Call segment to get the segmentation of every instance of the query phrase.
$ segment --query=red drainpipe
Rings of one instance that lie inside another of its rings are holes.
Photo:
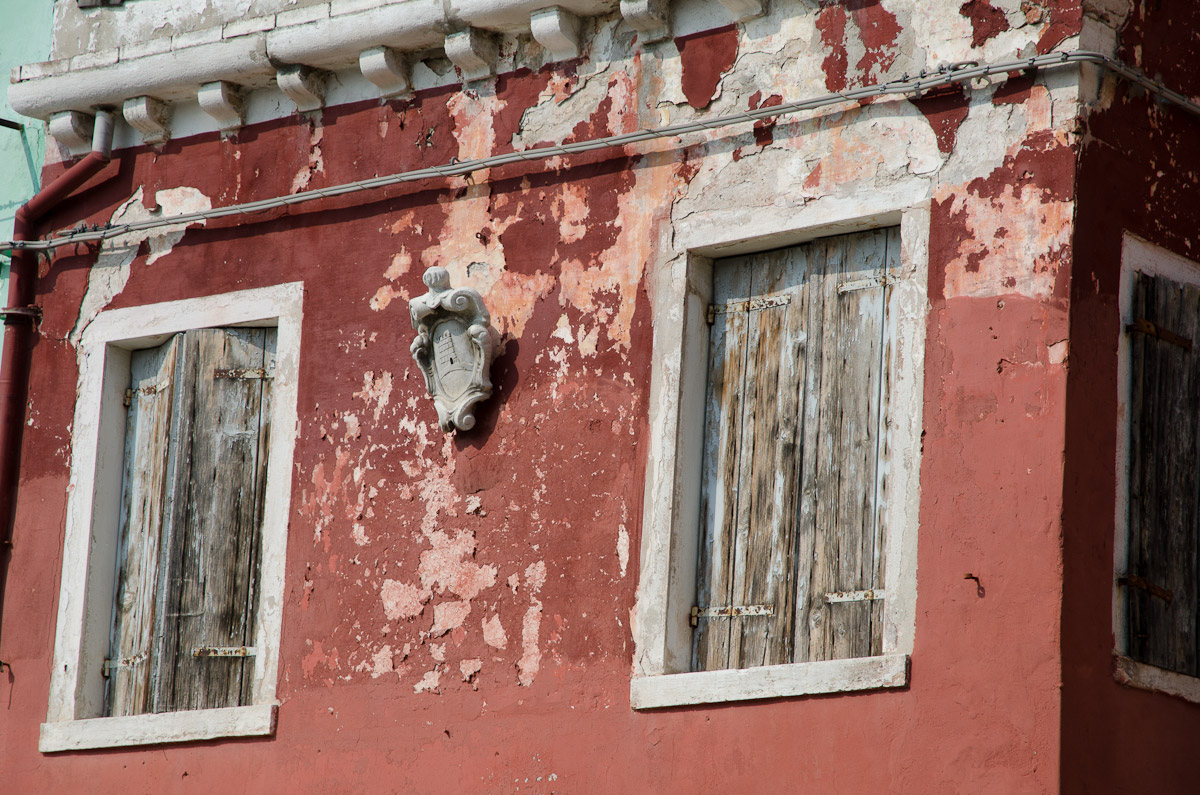
[[[12,541],[19,476],[22,438],[26,417],[30,365],[36,322],[40,312],[33,303],[37,269],[37,254],[32,250],[16,247],[11,255],[8,300],[8,308],[4,309],[4,329],[3,349],[0,355],[0,606],[2,606]],[[109,111],[98,111],[95,117],[92,151],[53,182],[43,188],[15,213],[13,241],[35,240],[36,226],[41,219],[103,168],[110,161],[114,119]]]

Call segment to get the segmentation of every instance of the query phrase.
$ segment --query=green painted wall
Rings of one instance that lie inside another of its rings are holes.
[[[16,210],[35,193],[39,185],[45,146],[45,127],[42,122],[19,116],[10,108],[6,90],[0,93],[0,118],[26,125],[22,132],[0,127],[0,240],[10,240]],[[4,21],[0,33],[0,74],[6,87],[11,69],[22,64],[46,60],[50,53],[54,12],[51,0],[0,0],[0,20]],[[5,300],[7,295],[8,256],[6,252],[0,255],[0,278]]]

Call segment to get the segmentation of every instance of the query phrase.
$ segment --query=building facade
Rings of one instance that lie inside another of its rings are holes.
[[[1190,732],[1200,725],[1197,644],[1196,420],[1190,402],[1192,335],[1200,321],[1194,49],[1198,13],[1181,0],[881,0],[870,2],[575,0],[550,7],[524,0],[128,0],[103,5],[57,0],[51,58],[13,71],[11,107],[50,126],[43,183],[50,185],[89,152],[112,161],[55,207],[19,251],[37,252],[35,335],[0,637],[7,708],[0,720],[0,768],[18,792],[212,789],[359,792],[1189,792],[1197,772]]]

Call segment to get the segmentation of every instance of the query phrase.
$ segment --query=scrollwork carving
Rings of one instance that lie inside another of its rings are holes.
[[[417,334],[411,345],[411,352],[422,373],[438,414],[439,426],[444,432],[472,429],[475,424],[474,406],[492,395],[490,368],[499,347],[499,335],[490,323],[490,315],[479,293],[471,288],[451,288],[448,270],[435,266],[426,270],[423,280],[429,292],[410,300],[409,306],[412,325]]]

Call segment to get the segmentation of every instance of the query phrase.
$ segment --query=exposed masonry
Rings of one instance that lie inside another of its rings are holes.
[[[106,49],[18,67],[11,74],[10,103],[21,114],[51,121],[51,134],[74,155],[84,150],[79,128],[87,122],[72,114],[92,114],[97,107],[121,107],[129,125],[142,134],[144,143],[161,144],[171,136],[171,102],[198,101],[222,133],[233,133],[245,120],[232,102],[213,102],[214,95],[235,96],[250,90],[278,87],[302,113],[320,110],[326,103],[324,83],[333,71],[355,70],[377,87],[377,97],[397,98],[413,92],[412,65],[445,55],[457,68],[459,78],[468,84],[494,75],[501,69],[500,48],[503,37],[529,36],[543,48],[546,62],[577,58],[584,52],[588,19],[617,11],[646,45],[672,37],[671,4],[666,0],[568,0],[548,8],[536,0],[458,0],[444,4],[439,0],[334,0],[324,3],[147,38]],[[702,13],[709,26],[749,21],[765,12],[759,0],[723,0],[720,14]]]

